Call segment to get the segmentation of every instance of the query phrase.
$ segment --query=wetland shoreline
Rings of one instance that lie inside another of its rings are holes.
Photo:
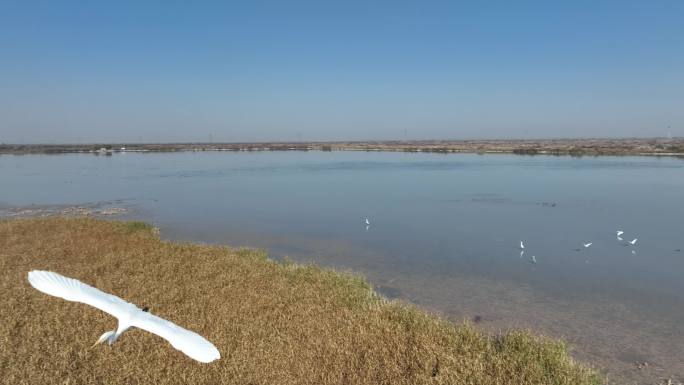
[[[149,383],[226,383],[245,384],[258,383],[307,384],[346,383],[449,384],[458,383],[561,384],[600,384],[604,379],[595,370],[573,360],[563,342],[521,330],[490,335],[467,323],[454,323],[404,303],[383,299],[362,277],[315,266],[276,262],[258,250],[162,241],[153,227],[142,222],[105,221],[88,218],[52,218],[0,220],[0,264],[2,268],[0,311],[11,316],[0,327],[0,337],[8,344],[0,353],[0,361],[10,362],[1,382],[70,383],[130,383],[133,379]],[[41,295],[26,284],[26,269],[50,269],[93,284],[135,303],[150,305],[155,313],[191,327],[211,339],[222,353],[222,359],[211,365],[197,365],[148,333],[126,338],[110,349],[86,350],[92,335],[112,322],[94,309]],[[126,376],[112,369],[126,366]],[[62,331],[56,334],[45,333],[49,329]]]

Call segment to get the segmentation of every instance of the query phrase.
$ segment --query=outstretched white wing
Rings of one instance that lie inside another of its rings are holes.
[[[31,285],[41,292],[68,300],[88,304],[114,316],[119,319],[130,317],[136,310],[141,311],[136,306],[116,296],[105,293],[91,286],[74,279],[66,277],[56,273],[48,271],[34,271],[28,272],[28,280]]]
[[[198,334],[189,330],[183,328],[171,322],[152,314],[141,311],[130,321],[131,325],[155,334],[169,341],[173,347],[181,351],[190,357],[200,362],[207,363],[220,358],[220,353],[214,345]]]
[[[177,349],[194,359],[201,362],[210,362],[221,357],[220,354],[214,345],[199,335],[193,332],[178,326],[173,323],[151,314],[143,311],[134,305],[115,296],[103,292],[91,286],[74,279],[66,277],[56,273],[47,271],[30,271],[28,275],[29,284],[41,292],[68,300],[88,304],[114,316],[119,320],[123,320],[131,326],[137,327],[160,336],[168,341]]]

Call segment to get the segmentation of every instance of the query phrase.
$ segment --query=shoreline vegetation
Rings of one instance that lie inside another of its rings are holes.
[[[357,275],[289,262],[273,262],[262,250],[162,241],[153,226],[145,223],[59,217],[0,220],[0,289],[0,313],[4,316],[0,326],[2,383],[41,383],[272,384],[602,384],[605,380],[597,371],[573,360],[565,343],[527,331],[512,331],[490,336],[468,322],[456,324],[405,303],[388,300],[376,293],[370,284]],[[220,350],[223,358],[207,366],[195,363],[156,336],[133,329],[112,347],[87,349],[103,331],[113,328],[115,319],[91,307],[43,295],[29,286],[25,275],[32,269],[51,270],[83,281],[141,306],[149,306],[152,312],[208,337]]]
[[[613,156],[626,155],[653,156],[684,156],[684,138],[634,138],[606,139],[596,138],[590,139],[465,140],[422,140],[400,141],[359,141],[337,142],[272,142],[250,143],[157,143],[135,144],[118,143],[72,144],[0,144],[0,154],[44,154],[89,153],[105,155],[121,152],[168,152],[191,151],[381,151],[404,152],[453,153],[502,153],[526,155],[547,155],[592,156],[609,155]]]

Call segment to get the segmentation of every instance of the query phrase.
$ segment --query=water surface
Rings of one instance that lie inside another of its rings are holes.
[[[459,321],[468,318],[493,331],[513,327],[528,327],[570,340],[578,357],[608,369],[610,378],[621,383],[652,383],[669,376],[683,381],[684,321],[684,240],[681,223],[684,216],[684,159],[641,157],[612,157],[582,158],[539,156],[338,152],[186,152],[166,154],[64,155],[0,156],[0,210],[35,205],[108,204],[132,208],[133,216],[154,222],[168,238],[267,248],[274,258],[288,257],[362,272],[386,295],[410,301]],[[520,256],[519,240],[525,240],[525,253]],[[617,229],[624,230],[623,241],[616,240]],[[649,362],[647,369],[638,369],[636,363]],[[624,243],[638,237],[636,247]],[[368,229],[363,222],[366,216],[372,222]],[[594,242],[586,249],[582,242]]]

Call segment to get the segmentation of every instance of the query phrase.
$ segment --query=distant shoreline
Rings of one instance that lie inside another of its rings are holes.
[[[104,155],[125,152],[175,152],[198,151],[378,151],[401,152],[456,153],[477,153],[481,154],[494,153],[529,155],[610,156],[630,155],[637,156],[684,156],[684,138],[638,138],[598,139],[548,139],[492,140],[423,140],[401,141],[349,141],[327,142],[266,142],[244,143],[151,143],[137,144],[115,143],[73,144],[0,144],[0,154],[22,155],[27,154],[49,154],[90,153]]]

